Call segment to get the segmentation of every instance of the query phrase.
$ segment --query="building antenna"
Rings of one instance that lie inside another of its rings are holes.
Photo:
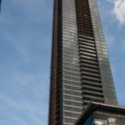
[[[118,6],[116,7],[119,8],[120,7],[124,0],[121,0]]]

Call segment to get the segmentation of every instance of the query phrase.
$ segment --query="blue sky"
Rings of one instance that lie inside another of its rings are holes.
[[[3,125],[47,125],[48,115],[49,84],[51,46],[52,16],[53,0],[2,0],[2,8],[0,18],[0,124]],[[119,8],[117,7],[120,1],[118,0],[98,0],[105,37],[106,42],[110,60],[116,91],[118,99],[120,105],[125,105],[125,69],[124,67],[125,61],[125,4],[124,0]]]

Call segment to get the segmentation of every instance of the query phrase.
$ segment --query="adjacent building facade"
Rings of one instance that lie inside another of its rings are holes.
[[[91,103],[83,114],[84,115],[81,115],[80,119],[77,121],[75,125],[124,125],[125,123],[125,106],[124,108],[122,107],[111,105],[103,104],[95,103]]]
[[[117,101],[111,71],[107,52],[103,33],[97,6],[96,0],[54,0],[53,28],[52,50],[51,69],[50,96],[49,119],[49,125],[73,125],[83,112],[88,104],[93,101],[98,102],[115,105],[117,105]]]

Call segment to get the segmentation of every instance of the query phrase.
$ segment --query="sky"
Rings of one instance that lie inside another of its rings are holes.
[[[53,0],[2,0],[2,7],[0,17],[0,124],[3,125],[47,125],[48,119],[49,88],[51,50],[52,22],[53,4]],[[111,66],[118,101],[120,106],[125,106],[125,70],[124,66],[125,62],[125,0],[124,0],[119,7],[120,0],[97,0],[98,2],[105,38]]]

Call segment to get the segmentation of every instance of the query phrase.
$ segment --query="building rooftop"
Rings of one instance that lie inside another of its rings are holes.
[[[118,106],[106,104],[100,103],[92,102],[81,116],[80,118],[76,123],[76,125],[80,125],[83,124],[94,111],[103,111],[108,112],[114,114],[116,114],[125,115],[125,107]]]

